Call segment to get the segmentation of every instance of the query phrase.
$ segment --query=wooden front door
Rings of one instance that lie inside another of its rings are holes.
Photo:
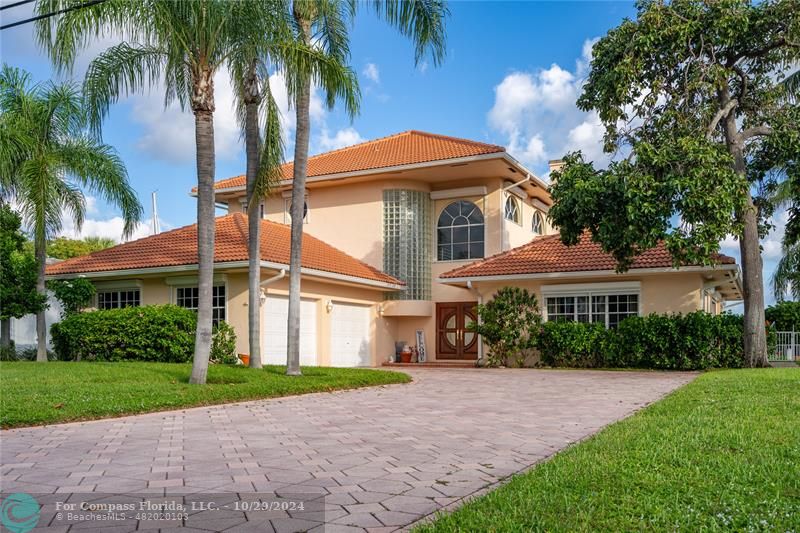
[[[456,302],[454,303],[437,303],[436,307],[437,327],[437,359],[461,359],[472,360],[477,359],[478,348],[477,335],[465,328],[469,323],[477,320],[475,309],[477,302]]]

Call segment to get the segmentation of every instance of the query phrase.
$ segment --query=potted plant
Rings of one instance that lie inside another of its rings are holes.
[[[412,358],[412,351],[409,345],[407,343],[403,348],[400,353],[400,362],[403,363],[410,363]]]

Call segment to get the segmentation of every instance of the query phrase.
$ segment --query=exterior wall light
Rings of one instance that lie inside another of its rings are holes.
[[[326,303],[326,311],[329,313],[331,313],[333,309],[333,304],[332,300],[328,300]]]

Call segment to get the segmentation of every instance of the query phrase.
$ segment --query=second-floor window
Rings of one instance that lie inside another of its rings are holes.
[[[480,209],[472,202],[461,200],[450,204],[444,209],[439,217],[437,225],[437,257],[439,261],[456,260],[464,260],[484,257],[484,217]]]
[[[504,215],[505,219],[517,224],[521,224],[521,212],[520,201],[516,197],[509,195],[506,199],[504,209]]]
[[[534,211],[532,222],[532,232],[537,236],[543,235],[544,229],[544,222],[542,214],[538,211]]]

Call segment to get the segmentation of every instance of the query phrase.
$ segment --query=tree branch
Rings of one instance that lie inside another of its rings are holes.
[[[706,133],[706,137],[710,140],[712,136],[720,121],[730,113],[738,104],[738,99],[734,98],[729,100],[725,106],[718,110],[708,127]]]
[[[756,136],[765,136],[769,135],[774,131],[771,127],[764,125],[745,129],[741,132],[740,136],[743,141]]]

